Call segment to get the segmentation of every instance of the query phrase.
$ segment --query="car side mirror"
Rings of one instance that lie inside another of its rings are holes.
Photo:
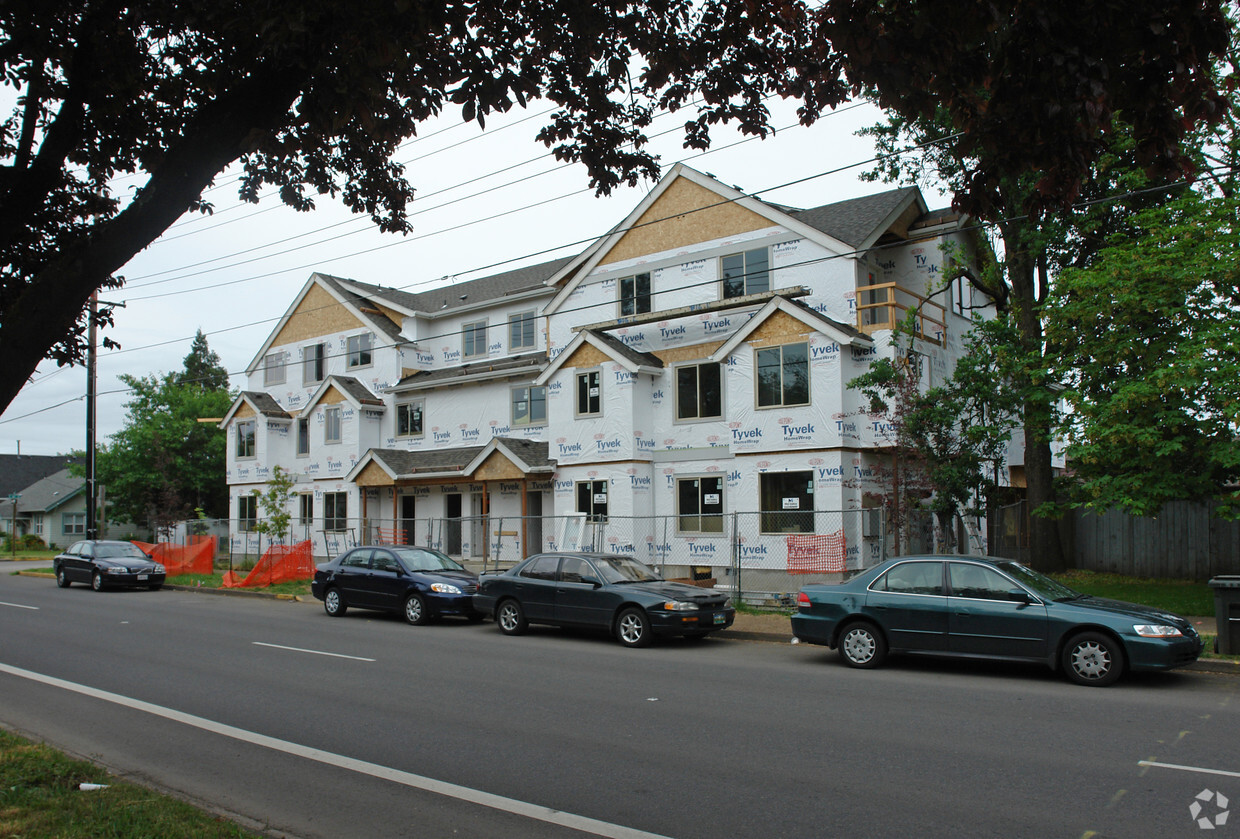
[[[592,585],[594,588],[598,588],[602,586],[602,582],[598,578],[591,576],[582,576],[581,582]]]
[[[1028,604],[1034,601],[1031,596],[1027,591],[1021,589],[1013,589],[1008,592],[1008,599],[1011,601]]]

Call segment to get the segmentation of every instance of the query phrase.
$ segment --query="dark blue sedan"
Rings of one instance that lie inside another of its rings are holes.
[[[886,561],[839,585],[806,585],[798,595],[798,613],[792,617],[793,634],[801,641],[837,648],[846,664],[860,668],[875,668],[892,652],[1044,662],[1081,685],[1104,686],[1114,683],[1125,671],[1164,670],[1195,662],[1203,647],[1201,639],[1186,619],[1154,608],[1084,595],[1017,562],[1003,559],[959,556],[913,556]]]
[[[334,617],[343,616],[349,607],[399,612],[409,624],[422,625],[445,615],[455,615],[477,620],[482,616],[473,609],[472,596],[477,590],[477,576],[446,555],[431,548],[407,546],[371,546],[355,548],[329,562],[318,565],[311,586],[312,595],[323,601],[326,614]]]

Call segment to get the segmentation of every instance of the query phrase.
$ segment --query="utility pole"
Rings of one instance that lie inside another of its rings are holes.
[[[86,427],[87,425],[86,461],[87,503],[85,537],[92,540],[99,538],[97,517],[98,507],[98,489],[96,475],[96,425],[97,421],[96,400],[96,337],[99,299],[95,290],[90,297],[88,312],[87,386]],[[124,303],[109,303],[104,301],[105,305],[112,307],[125,307]]]

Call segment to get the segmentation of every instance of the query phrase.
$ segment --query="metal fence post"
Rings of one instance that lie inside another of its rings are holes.
[[[732,555],[731,559],[736,583],[736,603],[740,604],[742,600],[743,591],[741,583],[741,571],[739,537],[739,525],[738,523],[739,513],[734,512],[732,515],[733,521],[731,544],[731,549]]]

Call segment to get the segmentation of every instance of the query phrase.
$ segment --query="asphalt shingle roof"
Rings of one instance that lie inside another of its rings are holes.
[[[876,229],[899,205],[917,192],[916,187],[905,187],[873,195],[856,198],[799,211],[789,210],[789,215],[853,247],[860,246],[874,233]]]
[[[11,493],[20,492],[36,482],[65,468],[69,463],[74,462],[74,458],[64,455],[47,456],[37,455],[17,455],[0,455],[0,496],[6,497]]]
[[[18,506],[18,513],[46,512],[52,510],[85,490],[85,478],[71,476],[69,469],[64,469],[33,484],[22,491]]]

